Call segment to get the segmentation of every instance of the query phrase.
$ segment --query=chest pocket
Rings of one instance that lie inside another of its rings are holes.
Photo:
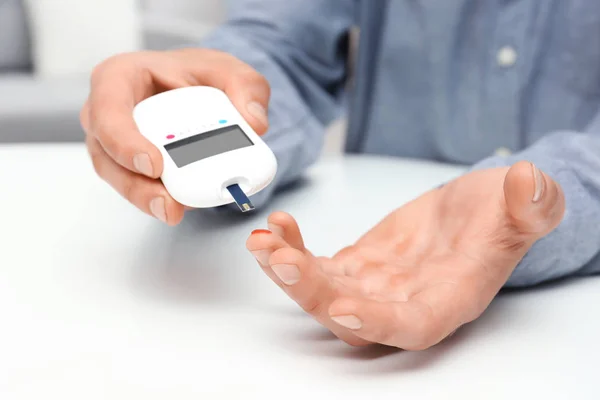
[[[556,11],[553,15],[551,30],[552,34],[550,44],[547,48],[547,63],[550,76],[565,85],[565,89],[573,91],[579,95],[596,97],[600,95],[600,2],[587,0],[559,0],[555,2]]]

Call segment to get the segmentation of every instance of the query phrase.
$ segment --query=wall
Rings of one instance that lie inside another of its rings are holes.
[[[141,0],[143,7],[156,13],[164,15],[172,15],[192,21],[205,23],[213,25],[222,21],[225,16],[225,8],[226,0]]]

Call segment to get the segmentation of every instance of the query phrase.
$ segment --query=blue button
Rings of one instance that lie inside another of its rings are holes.
[[[227,122],[227,120],[220,120],[219,123],[222,124],[226,124]]]

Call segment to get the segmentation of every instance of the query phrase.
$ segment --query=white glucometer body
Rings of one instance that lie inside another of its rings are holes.
[[[274,179],[277,169],[276,157],[271,150],[243,118],[224,92],[215,88],[203,86],[195,86],[164,92],[143,100],[134,108],[134,119],[140,132],[161,151],[164,166],[161,177],[163,184],[174,199],[184,205],[195,208],[210,208],[236,202],[243,212],[253,209],[248,197],[257,193],[269,185]]]

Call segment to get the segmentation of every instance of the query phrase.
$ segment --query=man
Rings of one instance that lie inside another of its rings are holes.
[[[345,342],[355,345],[378,343],[414,350],[429,348],[481,314],[502,287],[531,285],[567,276],[591,274],[600,271],[600,5],[587,1],[514,0],[510,1],[446,0],[424,2],[393,0],[232,0],[229,19],[197,48],[161,53],[141,53],[116,56],[99,66],[93,74],[90,98],[81,113],[90,153],[98,174],[138,208],[173,226],[183,218],[184,208],[171,199],[158,179],[163,164],[158,150],[140,136],[130,115],[135,103],[157,92],[188,85],[209,85],[223,89],[277,155],[280,167],[276,184],[253,199],[259,205],[269,200],[274,188],[297,179],[319,154],[326,125],[344,111],[349,120],[347,151],[473,164],[467,174],[400,207],[351,246],[330,259],[314,257],[305,247],[295,219],[283,212],[269,216],[269,230],[253,233],[246,243],[268,275],[304,309]],[[345,87],[348,77],[349,33],[355,25],[361,30],[351,89]]]

